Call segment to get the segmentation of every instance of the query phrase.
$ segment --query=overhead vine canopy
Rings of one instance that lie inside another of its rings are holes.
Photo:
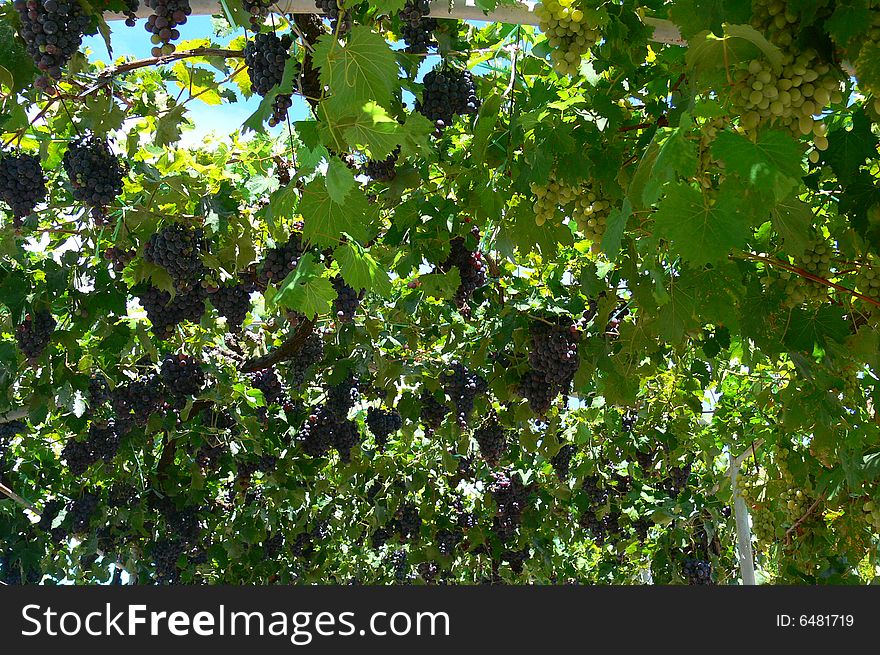
[[[875,577],[880,519],[880,429],[876,412],[880,291],[880,3],[875,0],[613,0],[549,0],[535,9],[536,26],[442,19],[424,0],[319,1],[313,14],[281,15],[263,0],[223,0],[203,37],[183,42],[180,27],[192,21],[189,1],[16,0],[0,7],[0,400],[0,581],[17,582],[297,583],[672,582],[731,584],[739,580],[729,459],[746,453],[739,482],[751,514],[757,570],[764,581],[804,583],[872,581]],[[216,140],[186,137],[205,115],[254,94],[260,105],[243,126]],[[82,48],[84,34],[151,42],[152,56],[104,61]],[[651,18],[672,21],[686,45],[657,42]]]

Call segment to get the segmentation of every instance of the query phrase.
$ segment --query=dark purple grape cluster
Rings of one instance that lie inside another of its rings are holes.
[[[356,311],[360,304],[361,295],[354,289],[344,282],[341,276],[333,277],[332,284],[337,295],[333,302],[333,312],[339,323],[349,323],[353,321]]]
[[[210,300],[220,315],[226,318],[228,329],[234,333],[240,332],[247,313],[251,310],[250,293],[246,285],[242,283],[221,286],[216,292],[210,295]]]
[[[109,261],[112,265],[115,272],[122,272],[129,263],[135,258],[136,254],[135,250],[115,247],[110,247],[105,249],[103,256],[105,260]]]
[[[244,57],[253,91],[261,96],[266,96],[272,88],[281,83],[284,73],[285,65],[290,56],[289,51],[293,41],[290,36],[286,34],[279,38],[275,33],[259,33],[246,43],[244,51]]]
[[[579,522],[580,526],[589,532],[597,545],[602,546],[609,538],[619,534],[621,530],[618,522],[619,514],[615,512],[610,512],[600,517],[595,510],[591,509],[583,512],[580,517]]]
[[[85,135],[72,142],[62,159],[62,165],[73,188],[73,198],[92,208],[99,209],[109,205],[122,193],[125,170],[119,157],[112,152],[107,141],[92,135]]]
[[[690,463],[682,467],[672,467],[669,472],[669,476],[666,481],[665,486],[667,491],[672,498],[677,498],[681,492],[685,487],[690,476],[691,468]]]
[[[152,414],[160,410],[165,405],[165,389],[158,374],[151,373],[117,386],[113,391],[111,402],[118,420],[122,424],[132,421],[139,425],[145,425]]]
[[[643,472],[647,472],[652,470],[653,466],[655,453],[651,451],[636,451],[635,456],[636,462]]]
[[[274,368],[267,368],[255,372],[249,375],[252,386],[262,392],[267,405],[280,402],[285,396],[282,382]]]
[[[272,114],[268,120],[269,127],[274,127],[284,122],[287,118],[289,109],[292,107],[293,103],[291,94],[277,94],[273,100],[272,110]]]
[[[530,555],[528,547],[517,550],[507,550],[502,553],[501,558],[503,561],[507,562],[514,574],[519,575],[523,573],[525,563],[528,559]]]
[[[345,420],[335,424],[333,428],[333,446],[339,454],[341,463],[349,463],[351,460],[351,450],[361,442],[361,436],[356,423],[351,420]]]
[[[436,430],[444,421],[450,410],[446,404],[437,400],[432,392],[426,388],[423,388],[420,397],[420,419],[424,426],[430,430]]]
[[[508,447],[507,430],[502,426],[498,420],[497,415],[493,412],[489,417],[474,433],[474,437],[478,444],[482,458],[491,466],[497,466]]]
[[[433,561],[429,561],[425,562],[418,563],[417,569],[420,576],[425,582],[427,584],[434,584],[440,572],[440,568],[437,562]]]
[[[487,393],[488,389],[488,382],[478,374],[471,372],[460,362],[455,362],[441,376],[441,381],[447,394],[451,399],[456,409],[456,418],[462,427],[466,426],[473,411],[476,395]]]
[[[437,27],[437,20],[428,17],[430,6],[428,0],[408,0],[399,14],[402,25],[402,36],[406,45],[405,52],[416,54],[427,53],[429,49],[437,45],[432,37],[432,33]]]
[[[180,578],[180,570],[177,564],[178,560],[185,550],[185,544],[180,540],[175,538],[159,539],[153,546],[152,551],[152,555],[155,568],[155,575],[157,583],[162,584],[174,584],[178,582]]]
[[[365,163],[363,169],[363,173],[374,181],[381,182],[390,182],[396,175],[396,165],[400,152],[399,145],[386,159],[377,161],[368,159]]]
[[[551,459],[551,464],[559,480],[563,482],[569,473],[571,461],[577,451],[577,446],[573,444],[564,444]]]
[[[443,272],[447,272],[454,268],[458,269],[460,277],[460,284],[456,291],[454,298],[456,305],[466,316],[470,314],[468,303],[474,292],[487,283],[487,269],[481,252],[468,250],[463,237],[454,237],[450,243],[450,254],[440,267]]]
[[[299,259],[303,252],[302,236],[300,232],[293,232],[285,244],[267,250],[261,264],[258,269],[257,280],[264,288],[270,283],[281,283],[295,268]]]
[[[596,475],[592,475],[584,478],[581,485],[581,489],[587,502],[592,508],[596,508],[605,505],[609,498],[609,493],[603,484],[600,476]]]
[[[423,80],[424,90],[422,100],[416,102],[415,109],[434,123],[437,136],[451,123],[456,115],[476,114],[480,104],[472,75],[469,71],[447,66],[445,63],[427,73]]]
[[[340,3],[336,0],[315,0],[316,7],[330,20],[332,31],[341,35],[350,31],[352,27],[352,20],[349,12],[340,9]]]
[[[621,425],[623,433],[631,433],[637,421],[638,417],[638,413],[632,410],[628,410],[622,415],[621,420]]]
[[[493,531],[502,542],[508,542],[515,534],[516,530],[520,524],[522,515],[529,504],[531,495],[535,488],[534,484],[527,485],[523,483],[521,476],[517,473],[511,474],[505,471],[492,473],[492,482],[487,488],[496,503],[497,509],[493,524]]]
[[[538,415],[544,415],[550,408],[554,399],[558,395],[558,391],[551,388],[547,383],[543,375],[539,371],[529,370],[523,376],[518,386],[518,392],[522,397],[527,399],[529,406],[534,413]]]
[[[402,428],[403,422],[402,418],[399,412],[393,408],[389,410],[373,407],[369,407],[367,414],[366,423],[374,437],[377,445],[382,450],[388,442],[390,436],[398,431]]]
[[[711,563],[705,560],[693,558],[688,558],[684,561],[682,571],[685,579],[688,585],[712,585],[712,580],[711,576],[712,570]]]
[[[265,21],[269,13],[269,9],[271,5],[271,0],[242,0],[243,7],[250,16],[249,20],[251,27],[255,32],[259,32]]]
[[[161,377],[163,382],[172,395],[179,397],[185,397],[198,395],[206,383],[206,377],[201,362],[192,356],[181,353],[166,355],[161,364]]]
[[[176,50],[172,42],[180,37],[178,26],[186,23],[192,12],[189,0],[146,0],[146,5],[154,11],[148,18],[144,28],[151,33],[151,41],[153,45],[151,52],[153,58],[171,54]]]
[[[463,541],[464,537],[463,531],[460,529],[451,530],[444,528],[437,531],[435,538],[435,542],[440,553],[445,556],[451,556],[455,551],[459,544]]]
[[[409,578],[410,572],[410,568],[407,551],[403,549],[399,549],[394,551],[390,554],[389,559],[395,581],[400,584],[405,583]]]
[[[417,506],[413,503],[405,503],[398,508],[393,523],[394,531],[398,533],[401,539],[418,539],[422,523]]]
[[[143,251],[145,260],[165,269],[174,282],[177,289],[184,290],[196,285],[202,280],[207,270],[202,261],[201,256],[208,251],[204,230],[179,223],[172,223],[151,236]]]
[[[139,0],[124,0],[124,10],[121,12],[126,16],[125,23],[127,27],[134,27],[136,24],[137,17],[136,13],[140,4]]]
[[[324,359],[324,343],[323,339],[319,333],[313,332],[305,340],[296,358],[292,361],[291,368],[291,382],[294,387],[298,387],[305,381],[308,370],[314,365],[320,362]]]
[[[531,348],[528,359],[532,369],[522,378],[519,387],[520,394],[528,400],[531,410],[540,415],[545,414],[556,397],[568,389],[579,366],[578,345],[581,333],[577,326],[568,319],[558,318],[552,321],[535,321],[530,328]]]
[[[370,539],[371,546],[374,550],[378,550],[384,546],[392,536],[392,532],[384,527],[378,528],[371,534]]]
[[[205,300],[207,293],[201,285],[197,285],[186,291],[178,293],[172,298],[171,294],[166,291],[150,286],[139,289],[136,293],[152,324],[152,330],[156,337],[163,340],[170,338],[174,331],[175,326],[185,321],[199,322],[205,311]]]
[[[47,193],[44,174],[37,156],[26,154],[14,154],[8,153],[0,156],[0,197],[12,210],[14,220],[18,226],[22,219],[31,213],[38,203],[46,199]]]
[[[563,391],[571,382],[579,366],[578,349],[581,334],[579,330],[570,320],[561,318],[551,323],[537,321],[532,324],[530,331],[532,349],[529,354],[529,362],[533,369],[543,374],[548,384]]]
[[[281,531],[267,537],[263,544],[263,554],[266,559],[271,560],[275,559],[279,555],[284,544],[284,535]]]
[[[346,419],[350,410],[360,398],[359,383],[353,376],[350,375],[339,383],[328,388],[327,393],[327,399],[325,405],[326,410],[335,420],[340,421]]]
[[[212,469],[216,467],[220,459],[229,449],[223,444],[205,444],[200,447],[195,456],[197,464],[203,469]]]
[[[85,31],[89,26],[90,20],[77,0],[15,0],[14,7],[18,12],[21,24],[20,34],[26,45],[27,52],[32,58],[37,68],[53,80],[59,80],[62,75],[62,69],[79,48]],[[39,85],[45,89],[52,84],[46,80]]]
[[[73,502],[70,508],[70,512],[72,519],[72,531],[76,534],[81,534],[86,532],[93,517],[99,506],[99,496],[91,492],[84,492],[80,497]]]
[[[15,335],[17,344],[21,352],[30,360],[35,360],[40,356],[50,342],[51,336],[57,324],[51,313],[47,310],[38,310],[25,316],[25,320],[16,327]]]
[[[11,439],[15,436],[23,432],[26,426],[23,422],[16,420],[0,423],[0,477],[7,472],[7,467],[6,456],[10,446]]]
[[[334,443],[334,433],[337,422],[333,417],[321,408],[315,413],[310,415],[300,431],[298,438],[304,453],[312,457],[322,457],[328,454]]]

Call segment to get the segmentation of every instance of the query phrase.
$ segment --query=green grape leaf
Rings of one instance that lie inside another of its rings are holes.
[[[763,131],[755,143],[740,134],[722,130],[716,137],[711,146],[712,154],[725,163],[727,170],[739,176],[758,189],[770,191],[775,198],[783,198],[789,194],[803,174],[803,147],[788,134],[780,131]]]
[[[313,57],[316,66],[320,68],[321,82],[330,88],[337,102],[357,107],[371,101],[387,107],[391,101],[393,90],[397,83],[398,69],[395,56],[389,45],[382,36],[374,32],[368,26],[354,25],[345,45],[339,45],[334,35],[323,35],[315,46]]]
[[[338,264],[343,278],[347,284],[356,290],[364,289],[386,297],[390,294],[391,284],[387,273],[370,254],[354,241],[349,241],[336,248],[334,252],[334,259]]]
[[[858,111],[853,114],[851,129],[841,127],[828,134],[828,148],[823,154],[823,160],[829,164],[840,180],[845,184],[854,180],[860,168],[869,157],[876,157],[878,140],[871,128],[871,124],[864,112]]]
[[[21,41],[16,38],[13,28],[6,21],[0,21],[0,61],[4,70],[8,72],[11,78],[8,83],[13,93],[17,93],[25,89],[38,73],[33,61],[26,51]]]
[[[783,239],[785,251],[794,256],[799,256],[803,254],[810,242],[811,236],[811,228],[814,217],[810,207],[796,196],[792,195],[775,205],[771,213],[772,225]]]
[[[352,170],[337,157],[331,157],[328,164],[326,176],[326,187],[329,195],[332,201],[337,204],[342,204],[349,193],[355,186],[356,182]]]
[[[620,248],[622,239],[627,222],[632,215],[632,207],[629,199],[625,198],[621,207],[614,207],[607,218],[605,231],[602,237],[601,246],[602,251],[612,260],[615,259]]]
[[[375,8],[379,15],[393,16],[402,10],[406,4],[406,0],[370,0],[369,5]]]
[[[333,202],[323,180],[315,179],[303,191],[300,207],[304,222],[304,237],[313,244],[320,246],[332,246],[338,244],[344,234],[348,234],[358,242],[367,242],[367,228],[370,206],[363,192],[354,188],[349,194],[344,205]]]
[[[673,22],[680,27],[681,36],[686,40],[690,40],[701,32],[708,30],[722,37],[724,23],[747,23],[751,17],[751,0],[678,0],[670,7],[670,16]]]
[[[329,312],[336,294],[331,282],[327,279],[321,276],[323,266],[316,262],[314,256],[310,253],[306,253],[300,259],[295,270],[290,273],[280,285],[277,294],[273,297],[272,304],[299,312],[312,319],[319,315]]]
[[[731,193],[715,200],[684,183],[677,183],[670,186],[655,215],[655,227],[657,235],[670,241],[672,250],[694,265],[700,265],[720,261],[733,249],[743,247],[748,235],[748,224],[746,218],[739,213],[737,200]]]
[[[873,41],[868,41],[862,47],[854,64],[859,85],[862,89],[880,97],[880,43]]]

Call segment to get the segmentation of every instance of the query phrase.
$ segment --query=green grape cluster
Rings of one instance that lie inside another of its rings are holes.
[[[880,531],[880,504],[879,504],[872,500],[868,500],[863,504],[862,509],[865,514],[865,519],[876,531]]]
[[[700,128],[698,147],[698,178],[701,185],[704,189],[710,189],[714,187],[719,173],[725,166],[723,161],[716,158],[712,155],[711,147],[719,131],[724,129],[728,119],[724,117],[713,117],[704,121]]]
[[[825,302],[828,296],[828,287],[788,271],[784,271],[780,274],[784,284],[785,304],[790,307],[795,307],[809,301]],[[824,279],[829,279],[833,276],[832,271],[832,261],[833,247],[824,241],[818,241],[806,249],[800,260],[796,261],[796,265],[808,272]]]
[[[600,197],[591,185],[585,185],[575,200],[575,205],[571,215],[587,239],[593,242],[594,246],[601,244],[611,207],[610,202]]]
[[[869,256],[862,264],[859,268],[855,283],[856,289],[865,296],[880,300],[880,267],[877,266],[873,257]]]
[[[539,28],[547,35],[549,44],[552,48],[551,59],[555,70],[564,75],[576,75],[579,71],[581,57],[600,39],[600,14],[594,10],[579,7],[577,0],[547,0],[535,7],[535,13],[539,19]]]
[[[533,208],[537,225],[541,225],[555,217],[558,207],[564,207],[577,197],[579,191],[577,187],[559,181],[552,176],[547,184],[542,185],[535,183],[531,183],[531,190],[536,198]]]
[[[816,118],[829,104],[843,101],[839,79],[828,64],[821,61],[815,50],[807,50],[798,54],[784,53],[782,69],[775,70],[769,62],[760,58],[751,60],[748,65],[737,72],[732,100],[741,115],[740,125],[746,132],[753,132],[765,125],[780,126],[786,128],[796,135],[812,136],[813,143],[818,151],[827,149],[826,125]],[[818,153],[812,157],[818,159]]]

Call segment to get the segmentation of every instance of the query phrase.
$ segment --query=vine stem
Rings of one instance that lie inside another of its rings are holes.
[[[865,301],[875,306],[880,307],[880,300],[868,296],[833,282],[802,269],[779,260],[751,253],[747,253],[741,256],[729,255],[733,259],[742,259],[754,261],[761,261],[771,266],[785,270],[796,274],[801,277],[834,289]]]
[[[0,492],[24,508],[36,514],[35,506],[17,494],[2,483],[0,483]]]
[[[824,499],[824,493],[821,494],[799,519],[785,532],[785,544],[788,545],[791,543],[791,535],[813,512]]]

